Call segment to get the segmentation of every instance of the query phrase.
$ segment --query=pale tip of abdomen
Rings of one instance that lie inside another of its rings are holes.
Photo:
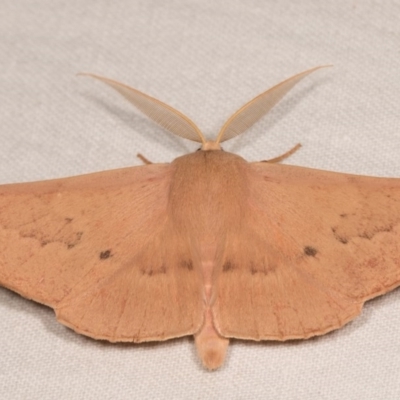
[[[206,368],[210,370],[214,370],[218,368],[223,364],[225,359],[226,353],[229,343],[229,339],[221,337],[215,331],[215,335],[211,334],[208,330],[203,330],[195,336],[195,342],[198,354],[203,364]]]

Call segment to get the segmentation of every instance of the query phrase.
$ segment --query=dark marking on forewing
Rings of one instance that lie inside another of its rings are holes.
[[[391,232],[393,230],[394,226],[395,225],[388,225],[388,226],[381,228],[380,227],[380,232]]]
[[[57,243],[63,244],[69,249],[73,248],[80,242],[84,232],[78,231],[80,232],[74,232],[70,234],[66,238],[63,234],[58,233],[51,238],[50,235],[46,234],[40,230],[33,229],[25,232],[20,232],[20,236],[23,238],[28,238],[38,240],[42,248],[43,247],[47,246],[45,245]]]
[[[140,270],[143,275],[152,276],[160,274],[165,274],[167,271],[166,267],[163,263],[162,265],[157,267],[141,268]]]
[[[336,240],[343,244],[347,244],[348,242],[348,238],[344,236],[338,234],[337,231],[337,227],[332,227],[331,229],[334,236]]]
[[[394,227],[394,224],[388,224],[381,226],[376,226],[367,228],[361,228],[357,233],[357,229],[350,234],[339,233],[339,230],[345,230],[338,227],[332,227],[331,229],[335,239],[341,243],[346,244],[354,238],[359,238],[369,240],[371,240],[376,234],[385,232],[387,233],[392,231]]]
[[[252,275],[259,274],[267,275],[268,274],[275,271],[276,269],[276,264],[272,264],[268,263],[266,260],[261,262],[255,263],[251,262],[250,265],[250,271]]]
[[[372,232],[368,232],[366,231],[362,233],[357,236],[363,239],[371,240],[372,238],[372,237],[376,234]]]
[[[102,261],[103,260],[107,259],[113,256],[111,252],[111,249],[110,249],[100,252],[99,257]]]
[[[318,252],[314,247],[310,246],[305,246],[304,249],[304,254],[308,256],[315,257]]]
[[[359,237],[364,239],[371,240],[377,233],[384,232],[391,232],[393,229],[393,225],[386,225],[388,226],[381,227],[377,227],[374,229],[369,231],[365,231],[358,235]]]
[[[234,264],[230,261],[229,260],[225,262],[222,268],[223,273],[224,272],[228,272],[234,270],[235,268]]]
[[[71,240],[66,243],[67,244],[67,248],[70,249],[76,246],[80,241],[82,237],[83,233],[84,232],[77,232],[76,231],[74,240]]]
[[[191,260],[183,260],[182,262],[181,260],[180,267],[188,270],[191,271],[193,270],[193,264]]]
[[[67,223],[71,223],[73,220],[73,218],[67,217],[65,217],[66,224]]]

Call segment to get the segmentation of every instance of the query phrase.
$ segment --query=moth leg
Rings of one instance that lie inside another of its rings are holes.
[[[138,153],[137,156],[143,163],[147,165],[152,164],[154,164],[150,161],[140,153]]]
[[[265,160],[263,160],[260,162],[276,163],[280,162],[285,159],[292,155],[295,151],[296,152],[302,145],[299,143],[292,148],[288,151],[279,156],[276,157],[271,159]]]

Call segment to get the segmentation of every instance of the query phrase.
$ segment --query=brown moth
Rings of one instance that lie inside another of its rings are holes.
[[[206,368],[215,369],[222,365],[230,338],[253,340],[273,340],[304,339],[340,328],[359,314],[365,301],[394,289],[400,282],[400,180],[349,175],[265,162],[248,162],[238,156],[221,150],[220,143],[242,133],[262,117],[297,83],[317,67],[292,77],[253,99],[229,118],[214,141],[207,141],[193,122],[175,109],[130,87],[108,79],[94,76],[115,89],[153,120],[172,133],[201,143],[201,151],[180,157],[169,164],[153,164],[48,181],[0,186],[0,284],[26,297],[54,308],[58,320],[79,333],[98,339],[129,342],[160,341],[193,334],[199,355]]]

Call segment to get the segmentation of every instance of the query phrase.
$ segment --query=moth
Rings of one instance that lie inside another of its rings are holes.
[[[340,328],[359,314],[365,301],[394,289],[400,282],[400,180],[352,175],[277,164],[272,162],[247,162],[242,157],[222,150],[221,143],[243,133],[263,116],[299,81],[314,71],[317,67],[286,80],[251,100],[229,118],[214,141],[207,141],[196,125],[180,112],[156,99],[115,81],[92,75],[116,90],[147,116],[173,134],[202,144],[199,151],[177,158],[172,163],[152,164],[54,180],[0,186],[0,284],[28,298],[53,308],[59,321],[80,334],[113,342],[161,341],[194,334],[198,354],[206,368],[214,370],[223,364],[230,337],[252,341],[305,339]]]

